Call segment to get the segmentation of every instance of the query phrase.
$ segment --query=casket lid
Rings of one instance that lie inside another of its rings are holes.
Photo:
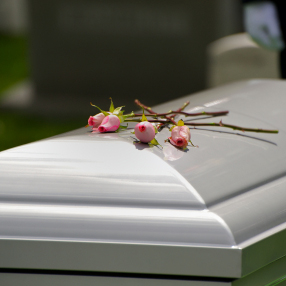
[[[286,205],[286,155],[284,148],[286,140],[285,131],[286,81],[255,80],[227,85],[153,107],[158,113],[176,108],[189,99],[191,104],[186,111],[207,111],[230,110],[229,116],[205,119],[201,118],[197,122],[218,122],[222,119],[224,123],[256,128],[279,129],[279,134],[249,133],[218,127],[203,127],[191,129],[192,142],[200,148],[188,147],[188,151],[182,151],[163,141],[171,135],[167,127],[156,136],[162,147],[149,148],[142,144],[134,144],[134,136],[130,133],[131,129],[117,133],[97,134],[83,128],[61,135],[1,152],[0,157],[0,251],[7,259],[0,261],[0,268],[12,268],[57,269],[159,274],[191,275],[219,277],[241,277],[285,255],[286,251],[283,241],[285,237]]]

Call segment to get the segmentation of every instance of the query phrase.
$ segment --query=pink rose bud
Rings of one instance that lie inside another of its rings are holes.
[[[186,126],[176,126],[172,129],[171,136],[169,139],[171,144],[178,147],[183,148],[187,147],[189,140],[190,142],[190,137],[191,137],[189,128]]]
[[[98,127],[102,122],[105,117],[106,116],[102,113],[100,113],[94,116],[90,116],[88,120],[88,124],[89,126],[93,126],[93,128],[98,128]]]
[[[100,133],[116,131],[119,127],[120,126],[120,122],[119,118],[115,115],[111,115],[113,114],[106,116],[103,120],[101,124],[98,128],[98,131],[102,132]]]
[[[144,121],[137,124],[134,129],[136,137],[142,142],[145,143],[147,143],[151,141],[155,138],[155,131],[154,127],[151,123],[147,121]]]

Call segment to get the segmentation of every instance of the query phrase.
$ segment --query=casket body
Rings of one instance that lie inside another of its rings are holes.
[[[207,126],[191,129],[191,139],[199,148],[188,146],[188,150],[182,151],[163,141],[171,135],[167,127],[155,136],[162,146],[150,148],[142,143],[136,143],[130,124],[127,130],[117,133],[98,134],[83,128],[55,137],[0,152],[0,277],[3,285],[156,285],[192,286],[249,285],[265,285],[274,281],[283,283],[286,272],[286,175],[285,131],[286,81],[255,80],[235,83],[189,96],[154,107],[155,111],[162,112],[178,108],[187,100],[192,101],[185,111],[190,112],[230,110],[229,116],[209,118],[202,117],[193,122],[220,122],[254,128],[279,129],[279,134],[252,133],[217,127]],[[186,121],[191,119],[181,117]]]

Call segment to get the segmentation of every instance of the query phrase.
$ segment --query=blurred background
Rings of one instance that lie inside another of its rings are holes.
[[[125,105],[127,111],[139,109],[132,102],[137,98],[146,105],[150,106],[215,86],[237,80],[259,77],[278,77],[277,66],[275,60],[276,54],[261,50],[243,33],[242,5],[240,0],[88,0],[0,0],[0,150],[6,149],[84,126],[89,116],[98,112],[88,103],[92,102],[104,109],[108,108],[111,96],[116,106]]]

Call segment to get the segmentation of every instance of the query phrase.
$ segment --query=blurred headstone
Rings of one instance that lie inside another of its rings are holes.
[[[227,34],[241,31],[240,0],[176,0],[149,0],[143,1],[119,0],[29,0],[32,73],[38,104],[52,110],[64,108],[76,112],[86,112],[86,107],[90,101],[107,109],[110,96],[117,105],[127,104],[130,109],[134,108],[132,104],[133,99],[138,98],[148,105],[152,105],[205,88],[206,75],[206,46],[211,42]]]
[[[0,32],[7,34],[12,34],[14,35],[23,34],[27,32],[27,17],[26,0],[1,0],[0,3]]]
[[[208,57],[209,61],[208,66],[208,87],[213,87],[235,81],[256,78],[279,78],[278,53],[261,48],[249,38],[248,34],[244,33],[240,33],[232,36],[225,37],[216,41],[209,45],[208,50]]]

